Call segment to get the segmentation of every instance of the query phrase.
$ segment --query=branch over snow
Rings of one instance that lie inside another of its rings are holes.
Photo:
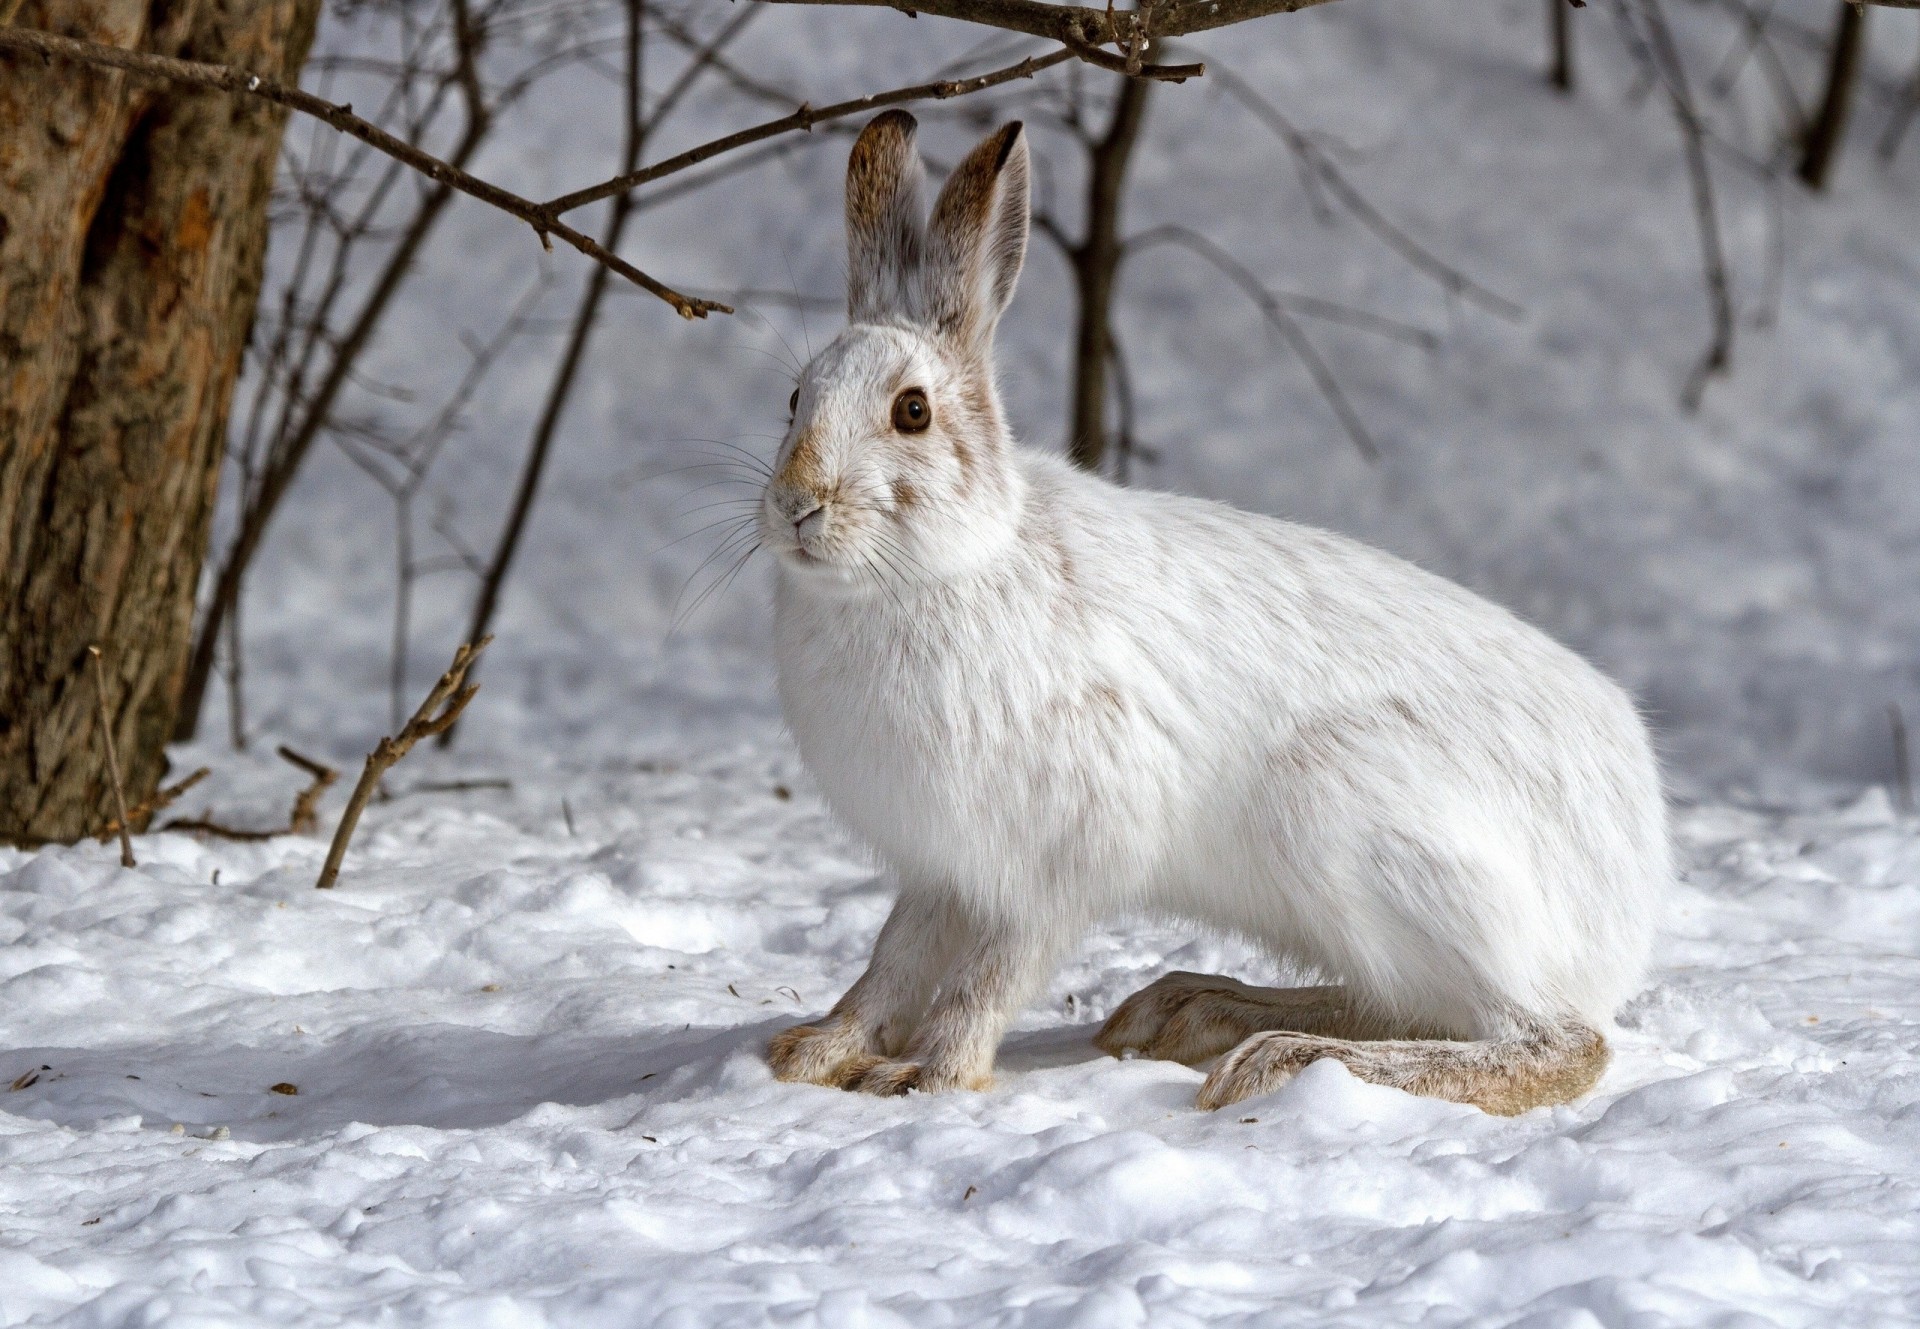
[[[1050,39],[1071,46],[1113,44],[1143,51],[1150,40],[1194,34],[1267,16],[1295,12],[1329,2],[1325,0],[1141,0],[1133,10],[1042,2],[1038,0],[768,0],[772,3],[819,5],[855,5],[890,8],[909,15],[928,14]]]
[[[325,864],[316,885],[319,890],[334,887],[347,848],[360,817],[384,773],[405,756],[420,739],[443,732],[455,722],[476,693],[479,685],[466,683],[467,674],[492,639],[487,636],[459,647],[448,670],[444,673],[399,734],[382,738],[368,757],[334,835]]]

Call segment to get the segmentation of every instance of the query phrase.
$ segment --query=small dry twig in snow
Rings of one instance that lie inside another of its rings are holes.
[[[465,683],[467,673],[493,638],[487,636],[459,647],[451,664],[398,735],[383,737],[369,756],[337,828],[316,887],[329,890],[335,884],[344,855],[360,816],[384,773],[404,757],[421,738],[438,734],[454,723],[478,690],[478,685]]]
[[[297,795],[289,816],[289,832],[296,834],[312,834],[318,827],[317,804],[323,793],[337,781],[339,773],[334,769],[304,756],[281,744],[277,749],[277,755],[312,776],[312,783]]]
[[[107,697],[107,689],[101,648],[95,643],[87,648],[93,664],[102,736],[118,818],[118,832],[121,845],[121,862],[123,867],[132,868],[138,866],[132,849],[128,828],[128,815],[121,772],[113,739],[111,713]]]
[[[304,756],[281,744],[276,753],[284,760],[309,774],[313,781],[295,796],[286,826],[272,829],[255,829],[235,827],[214,820],[209,816],[170,819],[161,829],[196,832],[242,842],[261,842],[286,834],[308,834],[317,830],[317,803],[323,792],[338,780],[338,771]],[[162,807],[208,772],[203,768],[177,786],[163,792],[158,801]]]
[[[127,810],[127,820],[131,823],[140,823],[167,807],[211,773],[208,767],[200,767],[175,784],[161,788],[149,799]],[[123,822],[112,818],[95,833],[95,838],[103,844],[123,828]]]

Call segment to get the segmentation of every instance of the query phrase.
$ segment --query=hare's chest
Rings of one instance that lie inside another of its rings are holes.
[[[832,622],[821,616],[783,616],[778,626],[780,683],[784,713],[803,758],[838,815],[898,867],[951,877],[995,878],[1013,863],[1054,863],[1069,872],[1114,849],[1112,827],[1150,823],[1139,802],[1159,803],[1153,772],[1169,770],[1162,732],[1126,684],[1089,653],[1022,638],[1017,621],[992,646],[909,625],[878,633],[873,623]]]
[[[784,625],[779,668],[783,710],[804,759],[836,803],[850,804],[857,790],[861,801],[898,809],[920,800],[948,807],[988,777],[997,783],[1019,782],[1029,762],[1036,727],[1052,701],[1056,683],[1029,656],[967,651],[929,631],[872,631],[873,626],[814,622]]]

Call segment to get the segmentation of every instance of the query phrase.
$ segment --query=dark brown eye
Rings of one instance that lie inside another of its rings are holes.
[[[900,393],[893,404],[892,419],[894,427],[901,432],[919,432],[925,430],[931,422],[931,409],[924,390],[911,388]]]
[[[797,412],[798,398],[799,394],[797,386],[791,395],[789,403],[789,413],[791,415]]]

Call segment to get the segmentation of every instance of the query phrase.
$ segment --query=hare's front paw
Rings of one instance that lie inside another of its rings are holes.
[[[884,1060],[869,1049],[869,1039],[848,1023],[835,1021],[824,1026],[800,1026],[784,1031],[770,1042],[767,1059],[776,1079],[789,1082],[802,1082],[840,1088],[852,1088],[869,1070]]]
[[[1353,1046],[1336,1040],[1284,1031],[1272,1031],[1253,1035],[1228,1054],[1203,1082],[1197,1097],[1197,1106],[1204,1110],[1214,1110],[1276,1089],[1313,1061],[1330,1056],[1347,1062]]]
[[[985,1090],[991,1083],[991,1070],[973,1073],[957,1069],[945,1069],[930,1063],[876,1060],[848,1087],[857,1091],[882,1096],[900,1096],[911,1090],[932,1093],[961,1089]]]
[[[881,1096],[898,1096],[922,1087],[922,1066],[918,1063],[877,1060],[846,1087],[856,1091]]]
[[[1193,1064],[1209,1059],[1239,1044],[1249,1033],[1244,1013],[1245,1001],[1236,994],[1230,980],[1188,972],[1170,972],[1124,1000],[1094,1037],[1095,1047],[1116,1057],[1130,1051],[1152,1058]]]

